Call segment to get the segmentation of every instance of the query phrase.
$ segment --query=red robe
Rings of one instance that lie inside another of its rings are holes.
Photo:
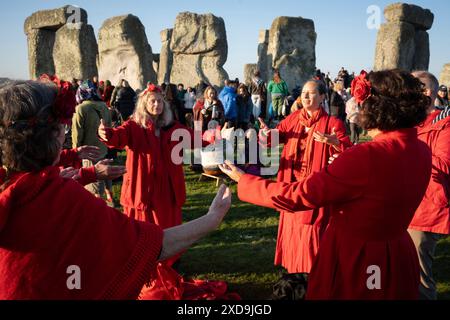
[[[425,195],[410,224],[411,229],[442,234],[450,234],[450,207],[449,203],[450,197],[450,116],[434,124],[431,123],[440,112],[439,110],[429,115],[423,126],[418,127],[418,138],[426,143],[430,148],[432,152],[432,162],[433,164],[431,178]]]
[[[323,114],[319,121],[311,127],[309,131],[305,134],[305,127],[300,123],[299,118],[301,109],[290,115],[277,126],[280,142],[285,144],[280,161],[280,165],[277,182],[295,182],[307,176],[309,172],[317,172],[327,165],[330,156],[339,152],[331,146],[323,143],[313,141],[310,155],[313,165],[308,165],[305,160],[304,151],[308,135],[312,135],[314,131],[330,134],[334,128],[343,150],[351,145],[344,123],[340,119]],[[282,265],[291,273],[305,272],[309,273],[314,259],[318,252],[320,239],[328,224],[329,216],[329,207],[322,207],[305,211],[300,214],[283,211],[280,211],[280,216],[274,265]]]
[[[238,185],[238,195],[241,200],[264,206],[286,210],[293,212],[310,208],[318,208],[326,205],[330,206],[332,214],[329,225],[322,238],[319,251],[310,273],[307,296],[308,299],[414,299],[418,298],[419,276],[419,268],[416,250],[407,230],[409,224],[427,188],[431,171],[431,153],[426,144],[418,140],[416,129],[403,129],[378,135],[370,142],[352,147],[340,155],[332,164],[300,181],[292,183],[275,182],[248,175],[242,177]],[[380,288],[371,286],[377,283],[370,277],[375,274],[380,281]],[[378,272],[372,270],[373,266],[378,266]]]
[[[127,155],[126,164],[126,174],[124,175],[120,201],[125,208],[125,213],[138,220],[155,223],[164,229],[182,224],[182,214],[181,210],[186,198],[184,174],[182,164],[174,164],[171,158],[172,149],[180,142],[171,140],[172,133],[177,129],[186,128],[176,121],[170,128],[161,129],[159,138],[155,134],[154,124],[149,121],[148,128],[143,128],[134,121],[130,119],[120,127],[108,130],[108,141],[104,142],[108,147],[120,149],[126,148]]]
[[[145,283],[150,281],[156,269],[156,262],[162,246],[162,229],[156,225],[131,220],[116,210],[107,206],[104,201],[95,197],[74,180],[60,178],[58,167],[48,167],[39,172],[14,174],[10,177],[6,189],[0,193],[0,300],[5,299],[136,299]],[[67,283],[74,271],[70,271],[69,266],[79,266],[81,289],[69,290]],[[0,185],[5,182],[5,171],[0,168]]]

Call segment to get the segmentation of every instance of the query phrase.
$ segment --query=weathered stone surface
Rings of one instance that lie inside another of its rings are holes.
[[[55,31],[67,23],[87,23],[87,13],[84,9],[77,7],[68,5],[61,8],[50,10],[46,10],[38,11],[34,13],[25,20],[24,26],[24,30],[27,35],[31,29],[46,29]]]
[[[413,66],[415,51],[415,29],[413,25],[405,22],[389,22],[381,26],[377,36],[377,41],[374,70],[380,70],[398,68],[408,71],[411,71]]]
[[[153,58],[152,63],[153,69],[155,72],[155,74],[158,74],[159,67],[160,61],[160,54],[153,53]]]
[[[400,3],[396,3],[389,5],[385,8],[384,13],[385,17],[388,22],[396,22],[400,21],[409,23],[414,25],[418,29],[422,30],[426,30],[430,29],[433,23],[434,17],[433,13],[428,9],[424,9],[418,6],[410,4]]]
[[[257,67],[260,72],[261,76],[262,79],[267,82],[268,80],[268,76],[267,72],[268,68],[268,64],[267,55],[269,39],[269,30],[260,30],[259,34],[258,47],[258,53],[257,51],[258,58]]]
[[[300,17],[277,17],[273,22],[269,34],[269,41],[267,57],[268,57],[268,66],[267,73],[270,78],[274,68],[279,69],[282,77],[286,82],[290,90],[298,86],[302,86],[305,82],[313,76],[315,68],[316,58],[315,54],[316,34],[313,21],[309,19],[304,19]]]
[[[175,83],[182,83],[186,86],[195,86],[201,81],[217,86],[223,86],[223,81],[229,77],[223,67],[224,63],[226,62],[228,50],[225,27],[223,19],[210,14],[200,15],[187,12],[183,12],[178,15],[176,19],[171,40],[170,47],[173,53],[173,63],[170,75],[170,82]]]
[[[415,49],[412,70],[428,70],[430,57],[429,36],[427,32],[422,30],[416,30],[415,37]]]
[[[102,79],[109,79],[114,83],[118,83],[120,79],[127,79],[133,89],[143,89],[146,85],[148,81],[155,82],[157,81],[155,72],[150,62],[153,61],[152,49],[148,43],[144,27],[139,19],[131,14],[127,15],[110,18],[105,21],[99,31],[98,43],[99,49],[99,77]]]
[[[37,79],[40,75],[44,73],[51,74],[55,74],[55,67],[53,59],[53,50],[55,39],[55,32],[49,30],[39,29],[33,29],[28,32],[27,36],[28,46],[28,51],[29,71],[30,79]]]
[[[73,78],[82,79],[89,79],[98,74],[97,70],[96,59],[98,53],[96,40],[94,31],[91,25],[83,23],[67,24],[60,28],[56,33],[55,42],[53,50],[53,57],[55,65],[55,72],[61,79],[70,80]]]
[[[245,64],[244,67],[244,79],[243,79],[245,84],[251,83],[253,76],[254,72],[258,69],[258,65],[256,64]]]
[[[158,73],[158,83],[160,84],[165,83],[169,83],[170,81],[171,68],[173,63],[173,54],[170,48],[173,29],[165,29],[160,32],[160,35],[162,43]]]
[[[440,84],[446,85],[446,86],[450,88],[450,63],[449,63],[445,65],[444,66],[440,76]]]

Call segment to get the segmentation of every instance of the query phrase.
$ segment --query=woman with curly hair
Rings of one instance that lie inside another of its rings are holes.
[[[130,219],[116,210],[107,206],[104,201],[96,198],[73,179],[62,178],[58,166],[64,135],[64,124],[74,112],[67,107],[73,104],[60,96],[55,86],[34,81],[24,82],[14,82],[0,89],[0,299],[34,300],[38,299],[53,300],[78,299],[137,299],[145,283],[151,282],[157,262],[173,256],[186,248],[219,225],[231,202],[229,191],[223,186],[209,210],[209,214],[183,225],[163,230],[160,226]]]
[[[322,238],[319,251],[310,273],[307,299],[418,299],[419,265],[416,250],[407,229],[416,209],[421,201],[429,182],[431,170],[431,153],[426,144],[418,139],[416,126],[425,120],[430,99],[424,95],[422,83],[407,72],[396,70],[363,73],[352,82],[353,96],[362,104],[360,124],[367,129],[374,141],[354,146],[346,150],[328,166],[294,183],[275,182],[246,174],[230,164],[220,168],[238,182],[238,195],[241,200],[302,215],[299,211],[330,205],[332,210],[330,222]]]

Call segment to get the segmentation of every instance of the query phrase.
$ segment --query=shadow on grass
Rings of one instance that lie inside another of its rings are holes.
[[[433,263],[433,275],[437,283],[438,287],[438,299],[446,300],[450,300],[450,236],[439,241],[437,245],[435,255],[435,259]]]

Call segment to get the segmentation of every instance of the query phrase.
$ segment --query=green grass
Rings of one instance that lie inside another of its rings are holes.
[[[229,291],[238,293],[245,300],[266,299],[270,297],[273,285],[279,277],[282,268],[273,265],[278,223],[278,215],[276,211],[243,203],[236,198],[236,185],[230,184],[233,191],[233,198],[232,207],[219,229],[200,241],[183,254],[178,270],[184,276],[198,279],[219,280],[225,280],[228,284]],[[217,190],[214,180],[208,180],[198,181],[200,174],[196,173],[185,167],[187,194],[187,201],[183,208],[183,221],[189,221],[205,214]],[[450,236],[438,242],[433,266],[435,279],[437,283],[439,299],[450,299]],[[117,203],[120,193],[120,184],[114,184],[115,199]],[[125,159],[125,154],[121,153],[116,163],[123,163]],[[367,141],[368,137],[363,137],[361,141]]]

